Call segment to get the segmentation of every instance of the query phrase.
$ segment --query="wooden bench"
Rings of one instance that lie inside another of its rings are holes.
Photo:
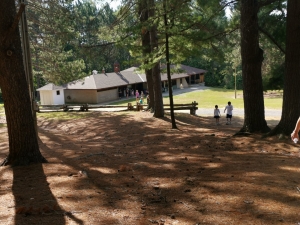
[[[94,109],[109,108],[122,108],[126,109],[127,107],[128,106],[120,105],[95,105],[83,104],[82,106],[81,104],[80,110],[83,111],[88,111],[90,109]]]
[[[63,109],[64,105],[40,105],[36,104],[34,108],[35,111],[37,112],[41,112],[41,110],[45,110],[58,111]]]
[[[176,110],[190,110],[190,114],[192,115],[196,115],[196,110],[198,110],[198,106],[197,108],[198,103],[195,100],[194,102],[185,104],[173,104],[173,109]],[[171,107],[170,106],[170,104],[164,104],[164,107],[167,106]],[[171,110],[171,108],[165,108],[163,109],[166,110]]]
[[[133,110],[138,111],[145,109],[143,108],[148,106],[149,105],[145,104],[136,103],[136,105],[132,105],[132,103],[128,103],[127,109],[129,110]]]

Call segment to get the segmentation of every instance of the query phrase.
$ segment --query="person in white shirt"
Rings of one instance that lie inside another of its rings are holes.
[[[216,125],[219,125],[219,121],[220,115],[221,117],[220,110],[218,109],[218,105],[215,105],[214,113],[214,117],[216,120]]]
[[[295,141],[296,144],[299,139],[300,122],[300,116],[296,123],[294,131],[291,133],[291,137],[293,141]],[[296,138],[296,142],[295,140]]]
[[[224,114],[227,109],[227,113],[226,116],[227,120],[226,125],[231,124],[232,113],[233,107],[231,104],[231,102],[229,101],[227,106],[225,107],[224,112]]]

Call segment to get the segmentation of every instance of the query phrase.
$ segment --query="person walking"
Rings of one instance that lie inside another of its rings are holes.
[[[214,117],[216,120],[216,125],[219,125],[219,121],[220,115],[221,117],[220,110],[218,109],[218,105],[215,105],[214,113]]]
[[[139,93],[137,89],[135,94],[136,98],[136,102],[139,102]]]
[[[300,123],[300,116],[296,123],[294,130],[291,134],[291,139],[296,143],[298,142],[299,138]]]
[[[224,114],[227,109],[226,119],[227,119],[226,125],[231,124],[232,114],[233,107],[230,101],[229,101],[227,106],[225,107],[224,112]]]

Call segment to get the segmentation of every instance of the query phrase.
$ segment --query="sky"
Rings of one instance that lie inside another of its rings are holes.
[[[100,0],[99,3],[99,5],[104,4],[102,3],[107,2],[113,10],[116,10],[119,5],[121,4],[121,0],[106,0],[102,1]],[[231,16],[231,12],[229,7],[226,7],[225,10],[226,15],[229,19]]]
[[[116,10],[119,5],[120,5],[121,1],[122,0],[104,0],[104,2],[107,2],[113,10]],[[231,12],[229,8],[230,7],[226,7],[226,10],[225,8],[226,15],[228,18],[231,17]]]
[[[103,2],[107,2],[113,10],[116,10],[117,8],[120,4],[120,0],[106,0]]]

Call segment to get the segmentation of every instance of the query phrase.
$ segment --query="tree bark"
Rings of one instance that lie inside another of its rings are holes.
[[[166,11],[167,5],[167,4],[166,0],[164,0],[163,4],[164,10],[164,16],[165,34],[166,55],[167,67],[168,86],[169,94],[171,118],[172,125],[172,129],[177,129],[177,128],[174,111],[173,96],[172,85],[170,68],[170,64],[169,47],[169,39],[168,26],[167,9]]]
[[[160,67],[160,62],[156,62],[156,63],[152,69],[153,86],[154,94],[154,117],[159,118],[165,117],[164,116],[164,112],[162,94]],[[155,55],[155,50],[158,49],[158,45],[157,28],[155,24],[153,24],[150,31],[151,48],[151,52]],[[154,5],[154,0],[149,0],[149,18],[154,16],[155,12],[153,11],[155,10]]]
[[[300,4],[299,0],[288,0],[287,9],[287,23],[286,34],[287,32],[286,47],[285,70],[283,99],[282,114],[280,122],[270,134],[276,134],[280,133],[290,135],[294,128],[298,118],[300,114],[300,87],[299,89],[300,83],[300,31],[299,27],[300,15]]]
[[[14,1],[9,1],[0,1],[0,83],[0,87],[2,91],[5,109],[9,139],[9,153],[7,157],[1,165],[27,165],[31,163],[38,163],[47,162],[41,154],[39,150],[38,142],[31,109],[31,105],[29,91],[26,80],[25,72],[23,63],[22,52],[20,37],[18,26],[13,29],[13,24],[16,18],[16,9]]]
[[[244,124],[241,130],[243,132],[265,132],[270,131],[265,120],[264,107],[263,91],[262,80],[261,68],[263,60],[263,50],[259,47],[258,16],[257,18],[258,8],[258,4],[257,0],[242,0],[241,3],[241,50],[242,62],[243,84],[244,106],[245,113],[244,118]]]
[[[147,64],[149,63],[148,57],[150,57],[151,51],[150,30],[149,32],[148,26],[143,26],[143,27],[141,31],[142,41],[143,55],[145,58],[144,63]],[[152,69],[145,69],[145,71],[147,82],[148,90],[150,98],[150,103],[148,107],[154,109],[154,93],[153,86]],[[147,22],[149,17],[148,14],[149,14],[149,10],[147,2],[149,0],[140,0],[139,3],[139,9],[140,21],[142,24]]]

